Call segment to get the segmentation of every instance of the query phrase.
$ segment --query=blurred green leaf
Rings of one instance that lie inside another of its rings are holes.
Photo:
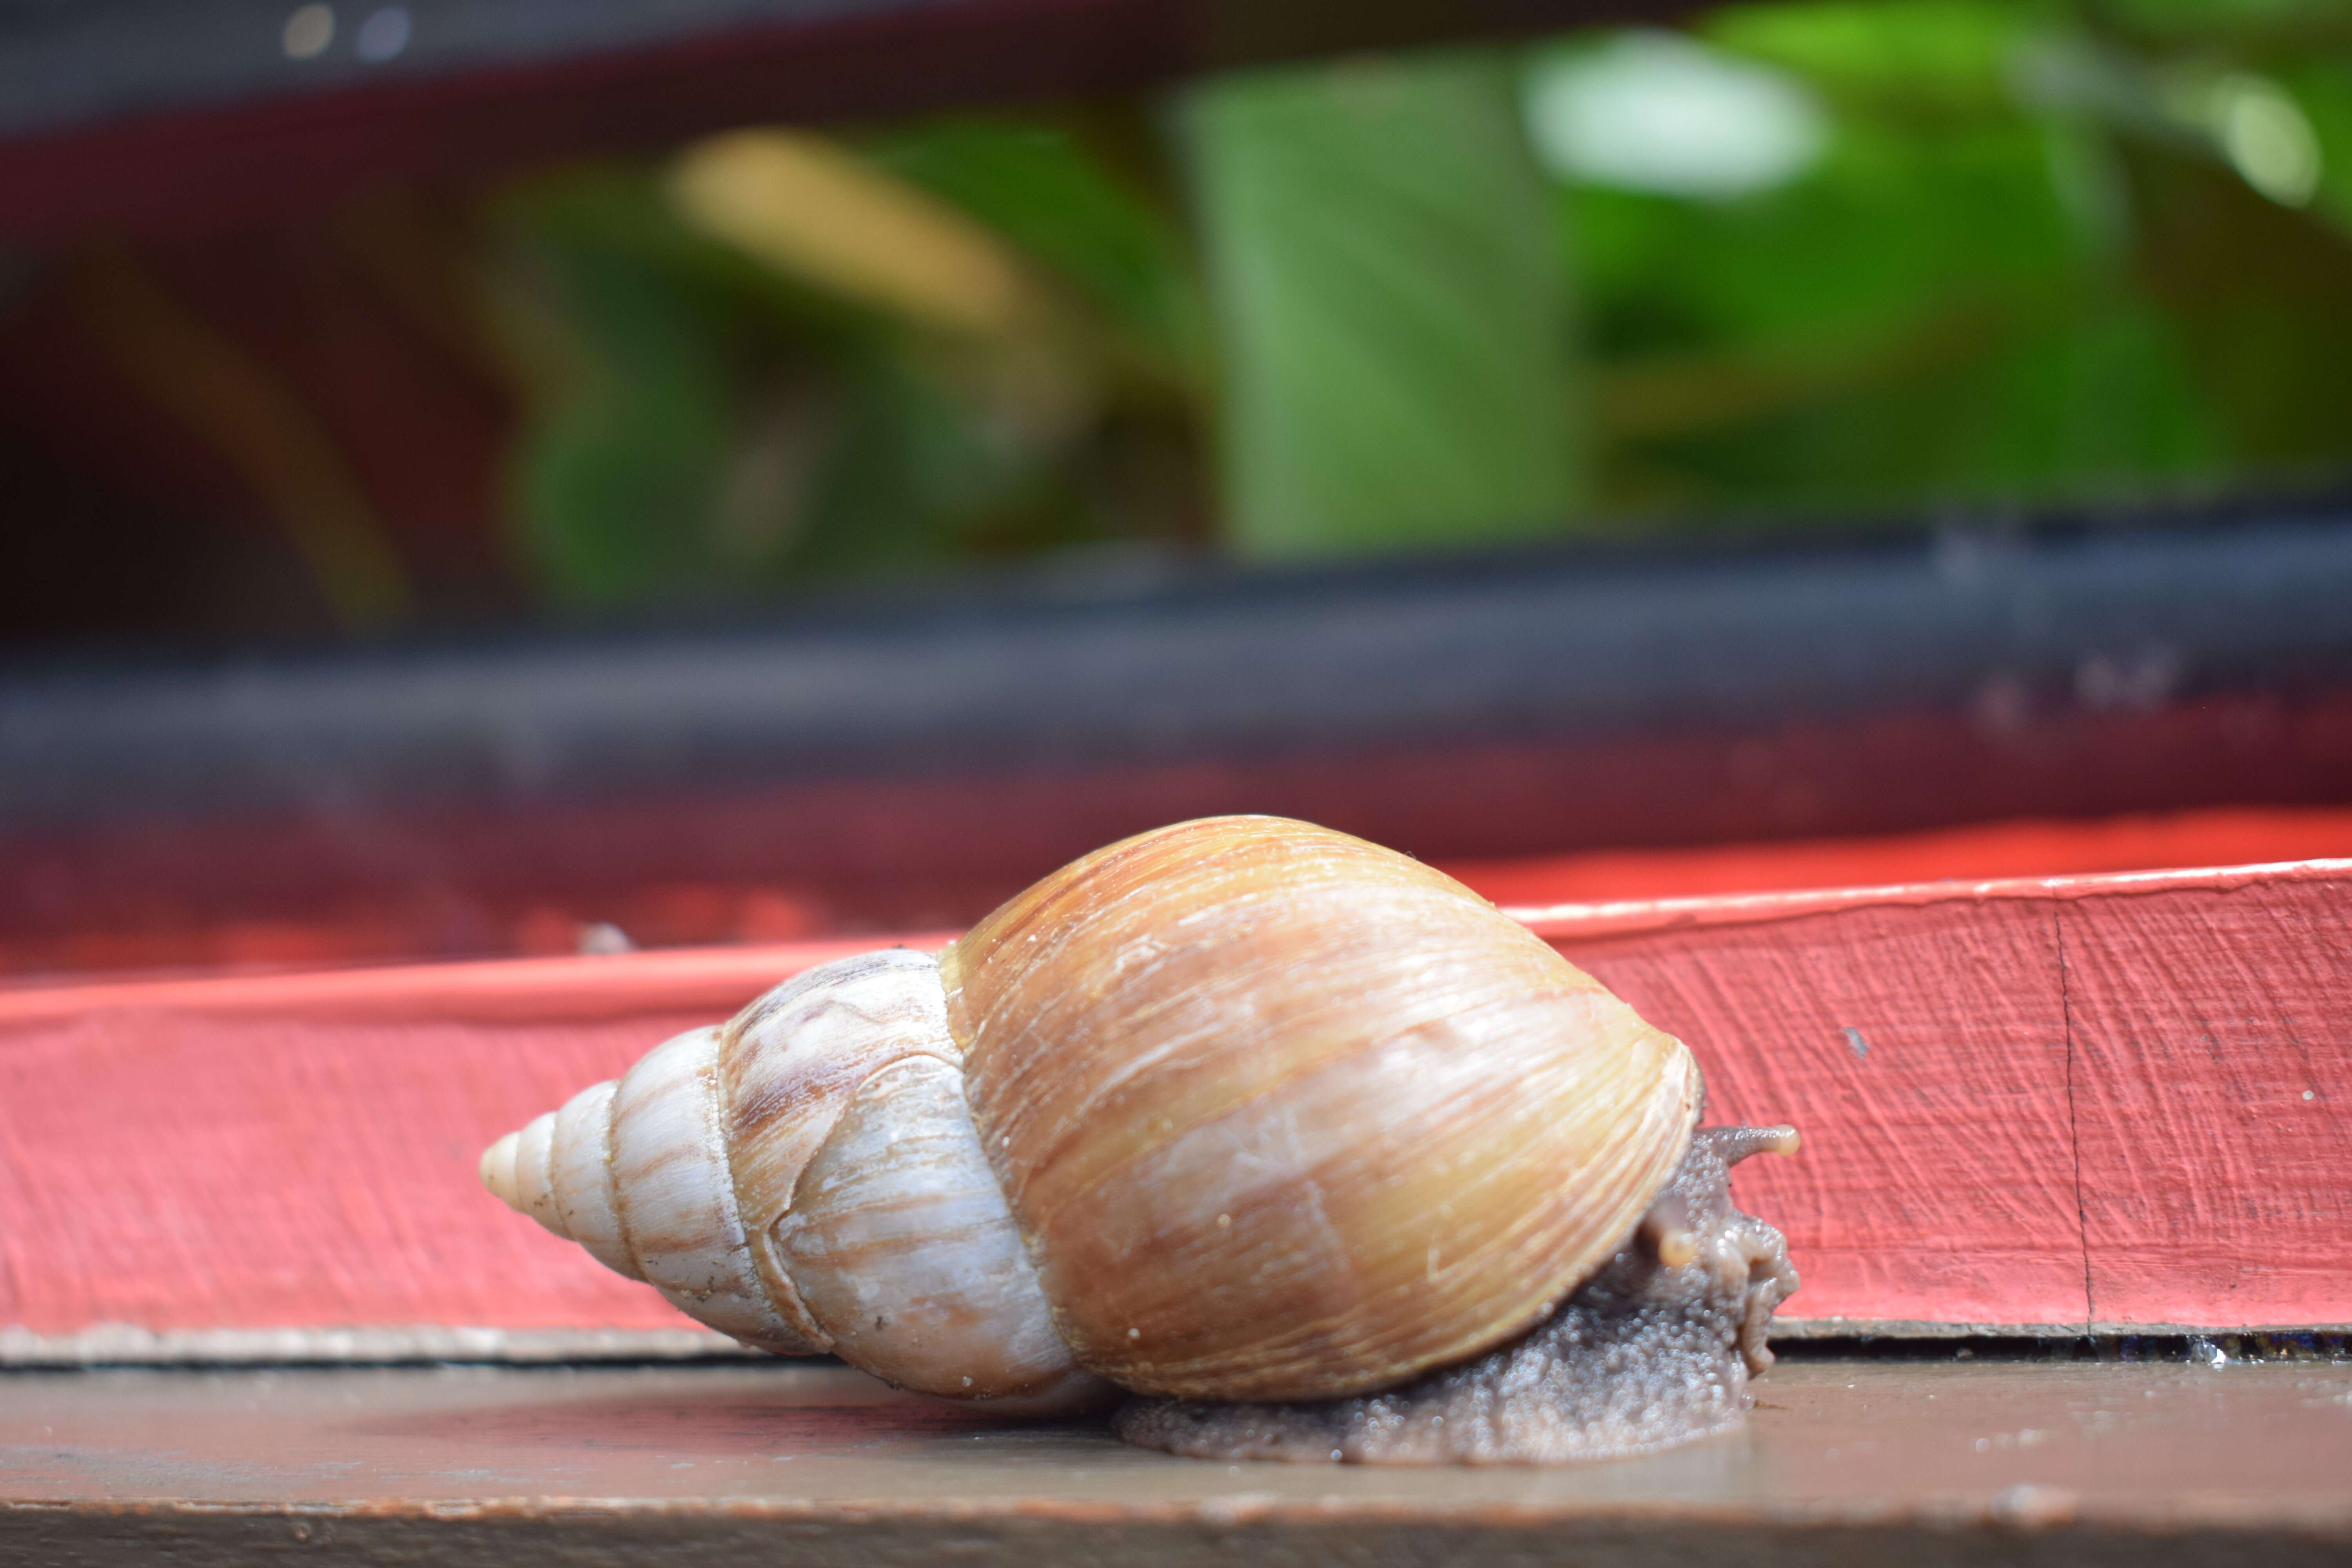
[[[1719,47],[1794,70],[1827,96],[1893,121],[2000,113],[2008,107],[2007,69],[2021,22],[2028,14],[2022,6],[1989,0],[1811,0],[1805,4],[1743,5],[1715,13],[1701,26],[1702,35]]]
[[[1938,308],[1950,294],[2029,286],[2073,266],[2079,243],[2049,181],[2045,143],[2021,123],[1921,139],[1867,124],[1841,124],[1822,165],[1800,184],[1729,204],[1699,204],[1585,187],[1564,194],[1565,228],[1584,241],[1582,277],[1600,348],[1612,354],[1733,342],[1768,343],[1842,336],[1871,321],[1898,331],[1918,310]]]
[[[1980,372],[1980,393],[1962,429],[1958,460],[1945,482],[1954,497],[2012,502],[2039,495],[2057,499],[2130,493],[2172,482],[2205,480],[2217,470],[2227,446],[2195,382],[2193,363],[2177,324],[2150,302],[2124,289],[2102,289],[2066,302],[2057,320],[2031,323]]]
[[[1578,246],[1608,446],[1603,504],[1688,512],[1908,510],[1949,502],[2032,503],[2303,472],[2350,459],[2352,258],[2327,226],[2253,193],[2212,136],[2158,95],[2165,81],[2248,81],[2226,54],[2140,58],[2129,39],[2051,33],[2051,11],[1994,0],[1898,0],[1892,5],[1752,5],[1717,15],[1703,29],[1715,44],[1797,72],[1835,107],[1829,152],[1795,184],[1730,202],[1691,202],[1571,185],[1560,193],[1563,230]],[[2288,79],[2331,152],[2337,139],[2327,62],[2304,62]],[[2101,74],[2074,93],[2048,73],[2071,62]]]
[[[855,367],[845,382],[840,432],[814,476],[808,498],[807,538],[788,563],[793,570],[824,575],[917,571],[979,552],[992,532],[1040,531],[1046,536],[1025,541],[1034,545],[1054,542],[1055,526],[1034,516],[1051,480],[1038,455],[994,434],[938,383],[887,358],[877,357]]]
[[[1070,132],[1052,124],[970,118],[940,121],[876,136],[862,148],[878,164],[967,210],[1077,288],[1097,308],[1175,364],[1196,364],[1202,350],[1201,305],[1182,242],[1169,217],[1116,178]]]
[[[2107,30],[2140,42],[2200,49],[2276,47],[2281,44],[2313,45],[2352,38],[2352,16],[2341,0],[2098,0],[2087,18]]]
[[[719,576],[712,528],[718,475],[732,422],[730,387],[716,324],[677,289],[672,278],[640,259],[588,248],[550,247],[542,260],[562,299],[583,374],[574,386],[550,390],[519,455],[516,480],[520,528],[529,559],[558,603],[589,605],[677,596]]]
[[[2138,149],[2130,161],[2147,237],[2139,265],[2153,296],[2174,311],[2239,453],[2252,464],[2307,472],[2352,456],[2352,236],[2258,195],[2229,171],[2210,162]]]
[[[2342,230],[2352,233],[2352,50],[2347,50],[2347,58],[2306,60],[2280,71],[2281,79],[2294,92],[2318,139],[2322,159],[2320,184],[2315,207]]]
[[[486,217],[511,246],[555,247],[627,259],[642,268],[646,277],[666,279],[668,289],[704,312],[741,317],[749,323],[766,317],[793,332],[824,340],[874,331],[871,312],[793,282],[740,252],[697,232],[680,220],[653,168],[603,163],[562,170],[504,191],[487,205]]]
[[[938,341],[856,300],[831,297],[683,226],[651,171],[611,167],[555,176],[508,195],[492,211],[507,239],[508,338],[526,366],[533,407],[514,465],[516,533],[524,558],[554,602],[584,606],[740,595],[793,577],[927,570],[968,557],[1101,537],[1105,531],[1061,467],[1092,395],[1048,344]]]
[[[1510,77],[1498,58],[1464,54],[1234,76],[1197,89],[1184,118],[1223,343],[1223,432],[1227,538],[1245,555],[1293,555],[1532,536],[1559,530],[1577,499],[1566,412],[1570,390],[1562,268],[1541,216],[1541,186],[1518,128]]]

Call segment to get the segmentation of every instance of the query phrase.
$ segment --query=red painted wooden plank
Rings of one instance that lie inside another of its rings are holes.
[[[557,1022],[680,1009],[731,1011],[751,995],[807,967],[885,945],[935,949],[951,940],[952,931],[897,936],[873,935],[757,946],[651,951],[585,959],[576,957],[142,980],[94,980],[0,991],[0,1030],[132,1008],[210,1016],[288,1016],[333,1025],[361,1018],[407,1021]]]
[[[591,1081],[615,1074],[668,1033],[724,1016],[778,978],[872,942],[826,942],[790,946],[0,992],[0,1323],[53,1335],[118,1321],[152,1330],[436,1323],[516,1327],[675,1328],[686,1321],[649,1291],[608,1274],[572,1247],[486,1205],[473,1172],[484,1143]]]
[[[1802,1169],[1770,1162],[1742,1168],[1743,1192],[1787,1229],[1808,1281],[1792,1314],[2098,1328],[2297,1326],[2352,1322],[2352,861],[2227,869],[1768,894],[1522,910],[1523,917],[1701,1055],[1722,1117],[1794,1120],[1809,1132]],[[1826,1046],[1832,1011],[1863,1016],[1886,1005],[1887,1026],[1843,1022],[1867,1051],[1846,1063]],[[1896,1083],[1864,1084],[1885,1040],[1904,1043]]]
[[[2280,862],[2352,855],[2352,806],[2234,806],[2119,816],[2088,820],[2017,819],[1898,834],[1839,837],[1444,862],[1444,868],[1502,905],[1530,905],[1578,900],[1708,897],[1778,889],[1852,889],[1962,879],[2028,878]]]
[[[2081,1322],[2084,1317],[2081,1237],[2066,1111],[2063,1005],[2050,911],[2039,900],[1998,900],[1927,904],[1864,903],[1748,923],[1632,931],[1599,942],[1565,942],[1565,951],[1651,1019],[1692,1045],[1708,1077],[1711,1120],[1796,1123],[1806,1142],[1799,1160],[1747,1163],[1738,1180],[1745,1202],[1785,1228],[1806,1284],[1790,1310],[1803,1316],[2002,1325]]]
[[[2352,1321],[2352,1204],[2340,1108],[2352,1099],[2342,957],[2352,863],[1523,910],[1524,917],[1700,1052],[1723,1115],[1790,1117],[1806,1129],[1805,1156],[1743,1167],[1743,1191],[1789,1230],[1809,1284],[1791,1307],[1804,1317],[2078,1327],[2089,1319],[2218,1327]],[[55,1336],[112,1321],[154,1329],[389,1324],[656,1328],[677,1323],[667,1309],[482,1197],[472,1172],[480,1145],[685,1024],[721,1016],[766,984],[855,944],[824,944],[0,992],[0,1323]],[[2135,1143],[2129,1129],[2153,1119],[2165,1136]],[[2187,1050],[2209,1033],[2229,1048]]]
[[[2314,898],[2309,886],[2259,880],[2231,888],[2173,889],[2161,898],[2107,896],[2070,901],[2061,909],[2081,1161],[2091,1318],[2114,1326],[2202,1323],[2218,1314],[2229,1322],[2297,1324],[2352,1319],[2352,886],[2338,882]]]

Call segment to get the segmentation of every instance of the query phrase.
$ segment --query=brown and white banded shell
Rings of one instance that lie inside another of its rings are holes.
[[[1622,1245],[1688,1147],[1702,1093],[1689,1053],[1476,894],[1412,859],[1333,831],[1274,817],[1184,823],[1113,845],[1048,877],[983,920],[938,960],[898,949],[825,964],[777,987],[725,1026],[688,1033],[488,1152],[483,1180],[502,1198],[726,1333],[786,1354],[829,1351],[902,1387],[1040,1410],[1076,1408],[1104,1396],[1108,1385],[1197,1399],[1320,1399],[1387,1386],[1496,1345],[1538,1321]]]

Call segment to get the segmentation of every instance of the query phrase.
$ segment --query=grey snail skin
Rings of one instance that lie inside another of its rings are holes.
[[[1224,817],[1175,825],[1099,849],[1016,895],[937,957],[891,948],[814,968],[758,998],[729,1023],[684,1033],[487,1151],[481,1178],[494,1194],[719,1331],[782,1355],[834,1354],[899,1388],[1022,1415],[1068,1415],[1127,1400],[1113,1425],[1129,1441],[1194,1456],[1399,1463],[1545,1463],[1653,1450],[1738,1423],[1773,1307],[1797,1286],[1778,1232],[1729,1205],[1727,1168],[1755,1151],[1794,1152],[1792,1129],[1696,1129],[1704,1091],[1690,1053],[1475,892],[1411,858],[1330,830],[1274,817]]]

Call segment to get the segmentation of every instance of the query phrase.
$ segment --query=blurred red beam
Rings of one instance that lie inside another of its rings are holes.
[[[563,50],[562,17],[546,11],[551,58],[413,69],[327,90],[296,87],[299,72],[257,62],[239,68],[264,78],[226,102],[97,118],[69,128],[0,140],[0,238],[20,243],[239,226],[392,184],[469,185],[561,157],[649,150],[697,133],[744,123],[870,119],[966,106],[1116,95],[1223,65],[1538,30],[1603,17],[1666,16],[1692,8],[1677,0],[1482,0],[1456,6],[1411,0],[1347,6],[1234,0],[950,0],[919,6],[854,0],[794,18],[771,18],[632,47]],[[111,62],[94,50],[87,68],[102,76]]]

